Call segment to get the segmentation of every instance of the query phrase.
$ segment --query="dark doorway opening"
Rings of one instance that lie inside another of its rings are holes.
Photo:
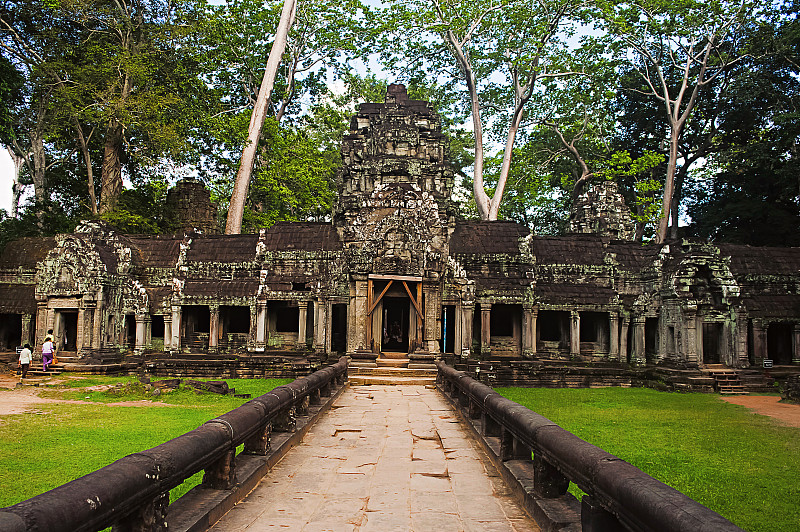
[[[251,319],[249,306],[221,306],[220,311],[223,333],[246,334],[250,333],[250,323]]]
[[[22,345],[22,315],[18,314],[12,314],[0,313],[0,350],[11,350]]]
[[[540,311],[538,317],[538,323],[537,328],[539,336],[539,340],[547,342],[558,342],[562,345],[567,345],[569,338],[569,312],[563,311]]]
[[[721,361],[722,335],[722,323],[703,323],[703,364],[719,364]]]
[[[130,348],[135,347],[136,335],[136,324],[135,315],[131,314],[127,314],[125,317],[125,325],[126,337],[125,342]]]
[[[410,300],[407,298],[385,297],[383,301],[382,344],[382,351],[399,352],[408,352],[409,348],[409,310]]]
[[[786,365],[791,364],[793,343],[792,341],[793,329],[793,324],[783,323],[771,323],[768,328],[767,335],[767,348],[768,357],[773,360],[774,365]]]
[[[456,320],[455,305],[443,305],[442,310],[442,333],[440,343],[440,348],[443,353],[455,353],[455,340]]]
[[[658,330],[659,318],[650,317],[645,320],[645,351],[646,361],[649,362],[656,360],[658,355],[659,343],[659,328]]]
[[[334,352],[344,353],[347,349],[347,304],[332,304],[332,319],[331,326],[332,330],[331,339],[331,350]]]
[[[72,352],[77,350],[78,311],[61,311],[60,313],[62,328],[60,342],[62,350]]]

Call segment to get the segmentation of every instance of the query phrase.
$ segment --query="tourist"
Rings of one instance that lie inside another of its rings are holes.
[[[43,370],[46,371],[48,370],[48,365],[52,363],[54,355],[55,347],[52,341],[52,337],[48,335],[45,340],[42,346],[42,356]]]
[[[18,364],[21,369],[21,381],[25,378],[29,369],[32,358],[32,352],[30,348],[30,345],[26,343],[21,351]]]

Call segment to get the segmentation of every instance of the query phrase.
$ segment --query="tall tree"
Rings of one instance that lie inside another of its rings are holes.
[[[604,5],[606,30],[626,43],[622,59],[628,59],[644,84],[641,93],[659,101],[669,126],[668,140],[669,150],[662,205],[662,215],[655,240],[660,243],[666,239],[668,226],[673,207],[676,174],[679,161],[679,147],[687,123],[691,118],[703,91],[719,76],[743,57],[740,34],[743,27],[753,17],[757,2],[720,0],[706,1],[690,0],[678,3],[659,0],[637,0]]]
[[[574,64],[583,61],[582,53],[589,48],[577,49],[569,43],[584,14],[585,3],[561,0],[539,0],[532,2],[509,0],[498,2],[487,0],[465,3],[417,0],[404,4],[396,4],[389,20],[405,38],[411,37],[403,58],[394,57],[392,64],[409,72],[420,71],[434,72],[436,77],[448,78],[464,87],[464,96],[470,107],[474,140],[473,193],[481,219],[493,220],[497,218],[510,169],[513,150],[519,129],[527,113],[537,111],[536,106],[529,105],[539,90],[543,80],[572,75],[581,69]],[[504,137],[504,151],[497,182],[490,198],[484,179],[485,137],[487,123],[502,124],[495,133]],[[395,31],[391,38],[397,42]]]
[[[294,20],[296,8],[296,0],[284,0],[281,17],[266,67],[257,99],[251,117],[246,144],[243,150],[240,165],[236,177],[229,207],[225,234],[237,234],[241,232],[242,219],[244,214],[244,208],[262,129],[265,121],[268,105],[278,68],[284,51],[289,30]]]

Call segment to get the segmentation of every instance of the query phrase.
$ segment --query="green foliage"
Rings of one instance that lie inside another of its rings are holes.
[[[627,182],[633,181],[633,188],[636,196],[633,201],[634,211],[632,215],[635,221],[644,226],[644,232],[648,235],[648,239],[653,237],[661,216],[660,193],[663,188],[661,182],[654,177],[654,172],[666,160],[663,154],[645,150],[643,155],[634,160],[626,150],[612,153],[606,169],[600,174],[606,179]]]
[[[334,178],[340,163],[339,150],[319,150],[311,131],[287,127],[282,128],[272,119],[268,119],[265,125],[258,167],[251,185],[249,197],[250,209],[245,212],[243,227],[253,229],[270,226],[278,221],[321,220],[329,216],[334,198]]]
[[[724,516],[747,531],[793,530],[800,519],[800,511],[794,501],[800,494],[796,481],[797,468],[796,457],[800,449],[800,429],[785,427],[766,417],[751,413],[743,407],[722,402],[717,395],[667,393],[646,389],[537,389],[504,388],[496,390],[505,396],[543,415],[579,437],[623,459]],[[762,518],[765,505],[769,507],[769,519]]]

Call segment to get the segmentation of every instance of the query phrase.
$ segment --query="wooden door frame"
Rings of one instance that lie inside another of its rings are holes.
[[[417,329],[416,342],[420,343],[423,331],[424,315],[422,311],[422,277],[408,276],[369,275],[367,282],[367,308],[366,317],[367,345],[370,350],[374,350],[373,325],[374,310],[381,301],[389,289],[395,281],[401,282],[417,314]],[[378,297],[373,300],[374,290],[374,281],[389,281]],[[416,297],[407,283],[412,282],[417,283]],[[414,347],[409,339],[409,351],[413,351]]]

